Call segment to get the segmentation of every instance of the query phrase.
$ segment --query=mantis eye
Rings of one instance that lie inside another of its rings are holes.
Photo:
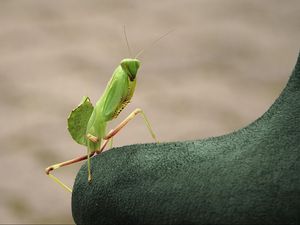
[[[139,68],[140,63],[136,60],[125,60],[127,61],[122,61],[121,64],[122,69],[124,70],[129,77],[132,82],[135,79],[137,72]]]

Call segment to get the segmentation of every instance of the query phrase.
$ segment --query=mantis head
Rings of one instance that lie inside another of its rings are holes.
[[[140,61],[137,59],[133,59],[129,58],[127,59],[123,59],[120,64],[125,73],[127,74],[130,80],[131,81],[135,80],[137,72],[140,66]]]

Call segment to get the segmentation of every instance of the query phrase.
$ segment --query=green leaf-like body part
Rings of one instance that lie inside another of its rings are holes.
[[[94,108],[90,101],[89,97],[84,96],[81,102],[70,114],[68,118],[68,129],[73,139],[79,144],[87,146],[87,142],[86,133],[87,125]]]

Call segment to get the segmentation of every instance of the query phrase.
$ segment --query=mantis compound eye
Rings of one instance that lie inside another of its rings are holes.
[[[136,77],[137,72],[140,66],[140,61],[136,59],[125,59],[121,61],[121,66],[122,68],[129,77],[132,82]]]

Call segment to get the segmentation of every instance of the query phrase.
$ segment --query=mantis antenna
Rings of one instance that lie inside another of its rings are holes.
[[[126,43],[130,57],[132,58],[132,52],[130,47],[129,42],[127,37],[125,23],[123,26],[123,30],[125,38]]]
[[[162,39],[175,30],[173,29],[170,30],[155,40],[149,45],[145,48],[144,48],[137,53],[135,57],[135,59],[140,56],[141,56],[141,54],[145,52],[145,50],[149,49],[149,48],[154,46],[156,44]]]

